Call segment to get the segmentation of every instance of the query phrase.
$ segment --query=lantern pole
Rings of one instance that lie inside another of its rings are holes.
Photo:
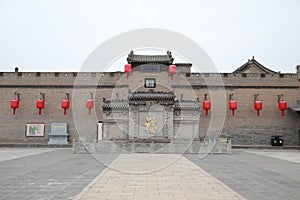
[[[283,94],[279,94],[278,96],[277,94],[278,100],[279,103],[282,99],[283,97]]]
[[[45,102],[45,93],[42,93],[41,91],[40,96],[40,100],[44,100]]]
[[[258,100],[258,98],[259,94],[255,94],[254,97],[254,102]]]
[[[66,98],[64,99],[69,100],[69,93],[65,93],[66,97]]]
[[[20,100],[20,93],[15,92],[14,94],[15,96],[15,100],[21,101]]]
[[[233,96],[233,93],[229,94],[229,101],[231,101]]]

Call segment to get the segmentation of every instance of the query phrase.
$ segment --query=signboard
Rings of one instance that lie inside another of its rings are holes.
[[[43,137],[44,135],[44,126],[46,125],[42,124],[27,124],[26,127],[26,134],[25,132],[26,137]]]
[[[67,123],[51,123],[51,132],[52,134],[59,133],[67,133]]]
[[[160,72],[160,66],[150,65],[144,65],[146,66],[141,66],[141,72],[152,73],[156,73]]]
[[[147,88],[155,88],[156,86],[156,79],[154,78],[145,78],[144,83],[144,87]]]

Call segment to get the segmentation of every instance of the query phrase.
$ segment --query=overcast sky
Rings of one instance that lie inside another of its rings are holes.
[[[174,0],[165,1],[161,0],[123,0],[117,1],[97,0],[0,0],[0,71],[12,71],[16,65],[22,71],[78,71],[89,54],[104,41],[120,33],[139,28],[160,28],[172,30],[185,35],[199,44],[207,53],[221,72],[231,72],[244,63],[253,56],[265,66],[276,71],[296,73],[295,67],[300,63],[300,0],[209,0],[205,1],[195,0],[178,1]],[[121,71],[124,65],[114,67]]]

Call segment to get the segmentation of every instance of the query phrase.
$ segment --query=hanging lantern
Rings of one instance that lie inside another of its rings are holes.
[[[15,99],[14,99],[10,101],[10,106],[13,110],[13,115],[15,115],[16,111],[17,108],[18,110],[19,106],[19,100]]]
[[[254,94],[254,108],[257,112],[257,116],[261,115],[260,114],[259,111],[262,110],[262,101],[261,101],[257,99],[259,95],[260,94],[256,94],[255,96]]]
[[[284,116],[284,111],[287,110],[287,102],[283,100],[281,100],[278,102],[278,106],[279,110],[283,111],[282,112],[282,116]]]
[[[254,109],[257,110],[257,116],[261,116],[260,115],[259,111],[262,110],[262,101],[258,100],[257,99],[254,103]]]
[[[234,94],[229,94],[229,109],[232,110],[232,116],[234,116],[234,112],[237,108],[237,102],[236,101],[232,99],[233,95]]]
[[[45,93],[40,93],[41,97],[40,99],[36,101],[36,108],[40,109],[39,110],[38,114],[41,115],[41,109],[44,109],[45,104],[45,100],[44,97]]]
[[[39,110],[38,114],[41,115],[41,109],[45,108],[44,107],[44,103],[45,103],[43,99],[40,99],[36,101],[36,108],[40,109]]]
[[[203,108],[206,112],[206,117],[208,114],[208,110],[210,110],[211,106],[211,102],[209,100],[205,100],[204,102],[203,100]]]
[[[94,100],[89,99],[87,100],[86,101],[86,108],[90,109],[89,110],[89,116],[91,113],[91,109],[94,108]]]
[[[203,108],[206,112],[206,117],[208,114],[208,110],[212,109],[211,108],[211,103],[208,99],[207,101],[207,94],[204,95]]]
[[[132,65],[130,64],[125,64],[124,69],[124,70],[127,75],[127,80],[129,75],[131,72],[132,74]]]
[[[64,115],[66,115],[66,110],[70,108],[69,93],[66,93],[66,99],[62,100],[62,102],[61,106],[64,110]]]
[[[15,93],[15,97],[16,96],[14,100],[13,98],[10,102],[10,108],[14,109],[13,110],[13,115],[15,115],[16,111],[16,109],[20,108],[19,107],[20,97],[20,93]]]
[[[229,109],[232,110],[232,116],[234,116],[234,112],[237,108],[237,102],[234,100],[230,100],[229,103]]]
[[[170,65],[168,69],[168,72],[171,76],[171,80],[173,80],[173,75],[177,74],[176,73],[176,65]]]
[[[93,93],[90,93],[91,97],[91,99],[86,100],[86,108],[90,109],[89,110],[89,116],[91,113],[91,109],[94,108],[94,102],[93,97]]]

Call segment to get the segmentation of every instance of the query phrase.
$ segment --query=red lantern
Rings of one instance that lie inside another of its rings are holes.
[[[209,100],[205,100],[204,102],[203,100],[203,109],[206,110],[206,117],[208,114],[208,110],[212,109],[211,108],[211,102]]]
[[[262,101],[258,100],[257,99],[254,103],[254,109],[257,110],[257,114],[259,117],[259,111],[262,110]]]
[[[19,108],[19,100],[15,99],[14,99],[10,101],[10,106],[13,110],[13,115],[15,115],[15,110]]]
[[[94,100],[92,100],[88,99],[87,101],[86,99],[86,108],[90,109],[89,110],[89,114],[91,114],[91,109],[94,108]]]
[[[171,76],[171,80],[173,80],[173,75],[177,74],[176,73],[176,65],[170,65],[168,69],[168,72]]]
[[[66,115],[66,109],[69,109],[70,107],[70,101],[66,99],[62,100],[62,105],[61,106],[64,110],[64,115]]]
[[[234,116],[234,112],[237,108],[237,102],[234,100],[230,100],[229,103],[229,109],[232,110],[232,116]]]
[[[133,72],[132,71],[132,65],[130,64],[125,64],[124,70],[127,75],[127,80],[128,78],[129,73]]]
[[[39,109],[39,113],[37,114],[41,115],[41,109],[45,108],[44,107],[44,103],[45,104],[44,100],[40,99],[36,101],[36,109],[37,107]]]
[[[282,112],[282,116],[284,116],[284,111],[287,110],[287,102],[283,100],[282,100],[278,102],[278,106],[279,110],[283,111]]]

